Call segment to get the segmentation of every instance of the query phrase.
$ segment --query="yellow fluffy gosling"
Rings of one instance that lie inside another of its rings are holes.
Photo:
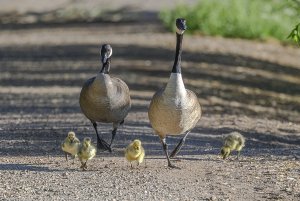
[[[81,167],[84,170],[88,169],[87,168],[87,161],[92,159],[96,154],[96,150],[95,146],[91,143],[91,138],[87,137],[83,139],[83,141],[78,153],[79,160],[81,161]]]
[[[132,161],[137,161],[138,165],[142,163],[144,159],[145,153],[144,148],[143,148],[140,140],[137,139],[128,145],[125,151],[125,157],[130,163],[132,168]]]
[[[221,154],[223,158],[224,159],[225,159],[229,156],[231,152],[235,150],[239,153],[237,155],[237,159],[239,159],[240,153],[240,152],[245,145],[245,139],[240,133],[236,132],[233,132],[224,137],[224,145],[221,150]]]
[[[80,143],[79,139],[78,139],[73,131],[70,131],[67,136],[63,142],[62,141],[61,147],[65,154],[66,161],[68,161],[68,154],[72,155],[75,158],[77,155],[80,147]]]
[[[195,93],[185,88],[181,72],[181,58],[183,34],[186,29],[186,23],[185,19],[178,18],[176,21],[177,30],[176,35],[177,40],[175,58],[174,63],[169,80],[166,86],[156,92],[151,101],[148,112],[148,116],[152,127],[155,133],[159,136],[168,162],[168,166],[173,168],[176,167],[171,164],[170,157],[175,157],[180,150],[185,141],[186,138],[190,131],[195,127],[201,116],[201,106]],[[184,133],[184,136],[169,156],[166,139],[167,135],[180,135]]]

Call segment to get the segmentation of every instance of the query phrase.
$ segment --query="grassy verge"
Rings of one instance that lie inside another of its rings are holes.
[[[217,35],[227,37],[253,39],[263,39],[274,38],[285,41],[292,27],[298,22],[300,13],[300,8],[293,5],[293,1],[285,0],[205,0],[200,0],[196,6],[179,5],[173,10],[165,10],[160,13],[160,17],[164,23],[170,30],[174,30],[174,22],[177,17],[182,17],[186,18],[188,27],[190,33],[198,33],[215,36]]]

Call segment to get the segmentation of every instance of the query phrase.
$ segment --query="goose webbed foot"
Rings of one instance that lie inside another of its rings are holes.
[[[112,151],[109,144],[106,142],[99,136],[97,128],[97,124],[95,123],[93,123],[93,126],[96,132],[97,138],[97,149],[100,150],[108,150],[109,152],[113,152]]]
[[[97,149],[100,150],[108,150],[109,152],[113,152],[112,151],[109,144],[107,143],[97,135]]]
[[[172,164],[168,164],[168,168],[173,169],[181,169],[181,168],[176,166]]]

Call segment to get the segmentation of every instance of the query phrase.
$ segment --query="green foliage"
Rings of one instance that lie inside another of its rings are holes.
[[[174,22],[176,18],[181,17],[186,18],[189,32],[192,33],[200,33],[208,35],[220,35],[226,37],[234,37],[252,39],[257,39],[276,38],[280,40],[285,40],[289,29],[294,26],[298,19],[300,9],[292,6],[292,2],[283,0],[201,0],[197,5],[193,6],[179,5],[173,10],[165,10],[160,13],[160,17],[164,23],[170,30],[174,30]]]
[[[300,47],[300,23],[298,24],[297,24],[293,30],[291,32],[288,37],[288,38],[293,39]],[[292,0],[292,4],[293,2],[292,6],[297,9],[300,10],[300,0]]]
[[[300,22],[299,24],[295,26],[295,27],[291,32],[288,37],[289,38],[293,39],[299,46],[300,44]]]

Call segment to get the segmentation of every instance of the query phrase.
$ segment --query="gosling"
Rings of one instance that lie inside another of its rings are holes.
[[[174,64],[171,72],[169,80],[165,87],[159,90],[154,94],[149,107],[148,114],[149,119],[154,132],[159,136],[168,162],[168,166],[172,168],[177,168],[171,164],[170,157],[175,157],[183,145],[190,131],[194,128],[201,117],[201,106],[195,93],[185,88],[181,72],[181,58],[183,34],[187,28],[185,19],[179,18],[176,21],[176,28],[177,26],[176,37],[177,40]],[[180,135],[184,133],[184,136],[169,156],[168,147],[166,140],[167,135]]]
[[[231,152],[235,150],[238,154],[237,155],[237,159],[239,159],[240,153],[243,148],[245,145],[245,139],[240,133],[236,132],[233,132],[224,137],[224,145],[221,149],[221,156],[225,159],[229,156]]]
[[[77,155],[80,147],[80,143],[79,139],[78,139],[73,131],[70,131],[64,141],[62,142],[61,147],[65,154],[66,161],[68,161],[68,154],[72,155],[75,159]]]
[[[125,151],[125,158],[126,158],[129,163],[130,161],[131,169],[132,167],[132,161],[137,161],[137,165],[141,164],[143,161],[145,156],[145,152],[140,140],[137,139],[128,145]]]
[[[109,75],[111,58],[112,54],[112,47],[107,44],[101,47],[100,55],[102,56],[101,60],[103,64],[101,71],[96,76],[91,78],[85,82],[82,88],[79,101],[81,110],[86,117],[91,121],[95,130],[97,137],[97,148],[111,152],[111,146],[116,135],[118,127],[124,123],[124,120],[128,113],[131,107],[131,101],[128,87],[125,82],[120,79]],[[105,141],[99,135],[97,128],[97,122],[106,123],[112,123],[113,127],[111,140],[109,144]]]
[[[83,142],[80,148],[78,153],[78,157],[81,163],[81,167],[80,168],[84,169],[82,170],[87,170],[87,161],[92,159],[96,154],[96,150],[95,146],[91,143],[91,138],[87,137],[85,138],[84,138]]]

